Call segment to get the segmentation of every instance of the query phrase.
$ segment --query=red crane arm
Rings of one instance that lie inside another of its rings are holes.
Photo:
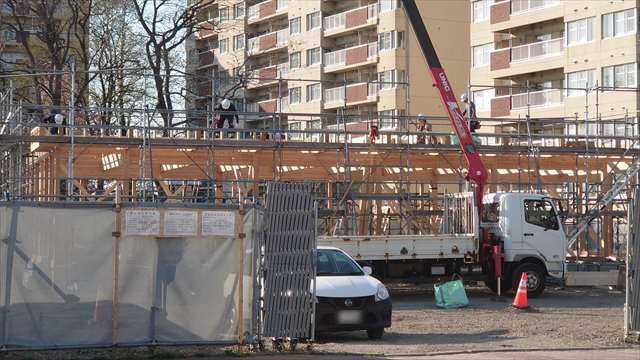
[[[453,128],[458,138],[460,146],[463,152],[468,165],[467,179],[474,181],[477,185],[476,198],[479,214],[480,217],[482,213],[482,204],[484,189],[488,176],[486,169],[481,160],[477,148],[459,107],[454,93],[438,58],[416,4],[414,0],[403,0],[407,15],[421,48],[433,80]]]

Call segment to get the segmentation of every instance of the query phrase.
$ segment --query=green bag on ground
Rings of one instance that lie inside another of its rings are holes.
[[[453,274],[452,281],[434,284],[434,292],[436,300],[436,306],[439,308],[451,309],[464,307],[469,305],[469,301],[466,295],[462,279],[458,274]],[[455,280],[456,275],[459,279]]]

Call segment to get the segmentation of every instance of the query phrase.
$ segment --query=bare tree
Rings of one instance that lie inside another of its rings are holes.
[[[94,55],[91,69],[95,74],[95,78],[90,88],[90,99],[99,109],[99,121],[102,126],[117,123],[122,126],[131,125],[123,109],[138,105],[144,91],[138,77],[135,73],[135,69],[144,66],[139,59],[144,58],[144,50],[135,34],[133,26],[136,22],[136,15],[127,0],[104,0],[96,3],[93,11],[91,31],[91,51]],[[126,136],[126,130],[122,129],[121,134]]]
[[[70,99],[70,77],[68,72],[73,62],[81,70],[87,69],[90,61],[88,42],[88,29],[93,0],[50,0],[46,1],[30,0],[2,0],[3,11],[9,13],[2,18],[2,29],[11,29],[16,35],[16,40],[22,45],[25,57],[24,61],[10,63],[11,66],[35,70],[21,70],[28,73],[42,73],[42,69],[52,70],[49,74],[30,77],[31,87],[25,91],[17,93],[25,100],[33,103],[57,106],[65,105]],[[76,104],[83,104],[89,80],[85,73],[76,80]]]
[[[197,21],[196,15],[199,10],[211,4],[214,0],[202,0],[188,7],[185,0],[131,0],[136,13],[138,22],[145,40],[145,49],[147,64],[151,68],[157,97],[155,108],[161,114],[165,128],[173,126],[173,112],[174,106],[171,85],[172,79],[179,70],[173,62],[173,52],[182,51],[186,39],[196,31]]]

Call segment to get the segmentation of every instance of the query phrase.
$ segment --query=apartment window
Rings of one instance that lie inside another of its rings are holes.
[[[401,88],[405,88],[406,86],[405,82],[406,82],[405,74],[405,70],[396,70],[397,74],[397,87]]]
[[[245,45],[245,35],[243,34],[235,36],[234,37],[234,51],[244,49]]]
[[[2,64],[0,64],[0,66],[6,68],[4,69],[8,69],[15,68],[18,62],[24,60],[24,56],[17,54],[2,54]]]
[[[494,1],[495,0],[479,0],[481,1],[476,1],[472,3],[472,9],[473,7],[472,14],[473,17],[472,21],[477,22],[487,20],[490,18],[490,8]]]
[[[295,122],[287,125],[288,129],[291,130],[300,130],[301,128],[301,123],[299,122]],[[302,133],[298,132],[294,132],[290,134],[290,139],[301,139],[302,135]]]
[[[491,104],[491,99],[495,97],[495,89],[486,89],[482,90],[473,92],[473,101],[476,107],[476,111],[485,110],[490,110]]]
[[[592,69],[588,70],[571,73],[567,73],[565,83],[566,81],[567,94],[566,96],[584,95],[584,91],[585,87],[590,87],[596,85],[596,69]]]
[[[379,11],[380,13],[397,9],[402,8],[402,0],[379,0]]]
[[[224,54],[228,52],[228,39],[221,39],[219,43],[220,54]]]
[[[595,17],[590,17],[592,18],[588,18],[570,22],[566,23],[567,45],[571,45],[580,44],[596,40],[596,21]]]
[[[307,50],[307,66],[310,66],[320,64],[322,60],[321,52],[321,48],[316,48]]]
[[[494,49],[494,43],[485,44],[472,47],[472,66],[474,67],[485,66],[490,64],[490,54]]]
[[[296,52],[289,55],[290,70],[291,69],[296,69],[300,68],[301,64],[301,54],[300,52]]]
[[[397,40],[398,48],[405,48],[405,32],[403,31],[398,31],[397,34]]]
[[[322,97],[321,90],[321,84],[317,83],[319,84],[315,84],[307,85],[307,102],[320,101]]]
[[[233,69],[233,73],[234,77],[239,78],[239,77],[243,77],[245,74],[244,67],[240,66],[242,67],[237,67]]]
[[[602,35],[603,39],[613,37],[637,33],[636,32],[636,26],[637,8],[602,15]]]
[[[2,40],[9,41],[16,41],[17,38],[15,29],[8,27],[9,28],[5,28],[3,32],[4,34],[4,39]]]
[[[245,3],[243,2],[239,3],[234,5],[234,19],[237,19],[245,16]]]
[[[390,50],[395,48],[395,45],[396,31],[390,31],[379,34],[379,41],[378,43],[379,51]]]
[[[319,11],[307,15],[307,31],[313,30],[321,27],[321,12]]]
[[[300,98],[301,92],[301,88],[299,87],[295,87],[297,88],[291,88],[289,91],[289,103],[292,104],[299,104],[301,101],[301,96]]]
[[[289,21],[289,25],[290,35],[292,35],[299,34],[301,31],[301,18],[299,17],[297,18],[292,19]]]
[[[379,112],[379,118],[380,128],[383,129],[394,128],[396,124],[396,120],[394,116],[394,110],[384,110],[386,111]]]
[[[405,70],[389,70],[378,73],[379,89],[383,90],[395,88],[404,88],[405,86],[404,82],[406,81]]]
[[[603,87],[611,90],[618,88],[637,87],[637,64],[635,63],[621,65],[602,68],[602,79]]]
[[[219,11],[219,21],[220,23],[224,23],[228,21],[229,19],[229,8],[227,7],[223,8],[222,7]]]

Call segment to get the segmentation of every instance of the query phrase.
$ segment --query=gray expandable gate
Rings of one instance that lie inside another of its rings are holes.
[[[315,276],[314,268],[315,240],[312,184],[273,182],[268,184],[265,202],[264,227],[265,225],[263,274],[264,278],[263,333],[264,337],[287,338],[309,338],[312,312],[311,291],[311,281]]]
[[[632,340],[632,334],[637,341],[640,334],[640,189],[635,189],[630,208],[629,209],[628,221],[629,227],[627,241],[627,266],[626,289],[625,320],[625,340]]]

